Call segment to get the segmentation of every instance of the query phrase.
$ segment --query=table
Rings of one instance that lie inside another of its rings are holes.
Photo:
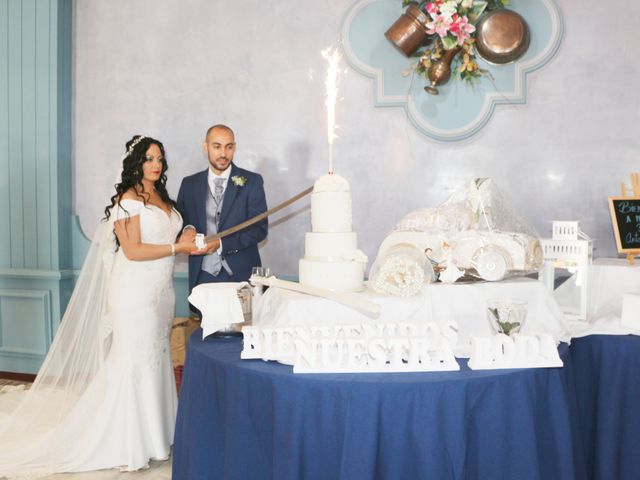
[[[573,340],[570,349],[571,364],[576,366],[574,375],[580,430],[586,454],[588,478],[596,480],[625,479],[640,479],[640,336],[608,335],[593,335]]]
[[[640,267],[638,263],[631,265],[624,259],[607,259],[603,258],[595,260],[589,268],[590,283],[588,309],[589,318],[595,319],[610,315],[620,318],[622,307],[622,293],[640,293]]]
[[[573,338],[596,334],[617,334],[640,333],[636,330],[620,323],[623,298],[624,293],[640,293],[640,264],[630,265],[625,259],[612,259],[603,258],[595,260],[587,269],[588,281],[588,296],[587,321],[574,321],[568,322],[569,329]],[[576,305],[580,287],[576,286],[576,278],[574,275],[554,291],[554,296],[560,305],[568,306]]]
[[[566,368],[517,370],[470,371],[465,360],[459,360],[462,371],[401,374],[347,374],[293,375],[291,366],[258,360],[240,361],[241,341],[236,339],[203,339],[197,329],[191,337],[181,390],[173,457],[173,480],[226,479],[326,480],[331,479],[438,479],[581,479],[586,477],[574,385],[572,358],[566,345],[559,349]]]

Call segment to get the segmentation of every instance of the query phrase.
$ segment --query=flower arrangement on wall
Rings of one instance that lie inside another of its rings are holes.
[[[439,94],[436,86],[447,82],[452,74],[462,80],[472,84],[481,76],[489,74],[488,70],[479,67],[476,58],[478,51],[476,43],[479,31],[478,24],[487,18],[491,12],[505,9],[511,0],[436,0],[419,3],[411,0],[402,0],[404,6],[408,9],[384,34],[396,47],[406,55],[418,59],[411,67],[419,75],[425,78],[429,83],[425,88],[428,93]],[[517,14],[509,10],[505,18],[500,20],[502,24],[498,26],[494,20],[493,28],[518,28],[523,31],[515,32],[520,43],[519,50],[509,57],[504,62],[497,58],[491,58],[492,63],[508,63],[523,54],[528,45],[528,31],[525,21]],[[483,46],[491,56],[491,46],[484,42]],[[493,26],[489,23],[485,22],[485,32]],[[407,69],[402,74],[407,75],[411,74],[411,69]],[[513,42],[513,34],[509,40]]]
[[[400,0],[352,0],[353,4],[346,14],[341,28],[341,40],[345,56],[355,70],[373,80],[374,102],[375,107],[402,107],[413,125],[423,134],[438,141],[449,142],[467,139],[482,129],[501,106],[527,104],[528,74],[540,71],[557,53],[561,45],[564,27],[561,11],[554,0],[501,0],[484,0],[486,5],[471,0],[447,1],[428,0],[421,4]],[[437,32],[438,24],[426,8],[441,16],[442,38]],[[432,96],[424,90],[439,92],[439,97]],[[445,85],[448,69],[451,79]],[[448,50],[445,45],[454,46]],[[401,75],[406,68],[407,75]]]

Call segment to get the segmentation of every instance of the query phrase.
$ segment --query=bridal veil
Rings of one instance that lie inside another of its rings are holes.
[[[74,411],[75,422],[68,423],[68,414],[78,406],[78,401],[102,367],[110,349],[111,331],[106,305],[107,291],[116,249],[113,227],[113,221],[102,221],[97,230],[66,310],[44,362],[32,386],[26,390],[8,387],[0,395],[0,477],[29,476],[43,475],[57,471],[69,445],[65,441],[73,435],[79,419],[91,420],[92,411]]]

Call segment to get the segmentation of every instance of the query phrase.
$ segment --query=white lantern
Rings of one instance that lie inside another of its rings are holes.
[[[575,284],[579,292],[579,307],[575,308],[574,302],[559,302],[565,316],[574,320],[587,320],[588,290],[588,268],[592,261],[593,246],[592,239],[582,232],[577,221],[553,221],[552,239],[541,239],[544,261],[544,265],[541,274],[541,279],[550,291],[554,291],[555,269],[560,268],[568,270],[574,277]]]

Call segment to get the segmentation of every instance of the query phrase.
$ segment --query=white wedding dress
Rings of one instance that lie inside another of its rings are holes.
[[[170,355],[169,339],[175,305],[172,277],[174,260],[171,256],[151,261],[130,261],[120,248],[114,255],[113,220],[124,217],[123,209],[115,206],[111,221],[102,225],[86,261],[77,285],[53,344],[31,390],[0,393],[0,477],[32,478],[52,473],[85,471],[118,467],[123,470],[138,470],[147,466],[149,459],[168,459],[173,438],[177,402],[175,382]],[[182,219],[176,210],[169,215],[160,208],[132,200],[122,200],[121,205],[131,216],[140,215],[141,242],[153,244],[173,243],[182,226]]]

